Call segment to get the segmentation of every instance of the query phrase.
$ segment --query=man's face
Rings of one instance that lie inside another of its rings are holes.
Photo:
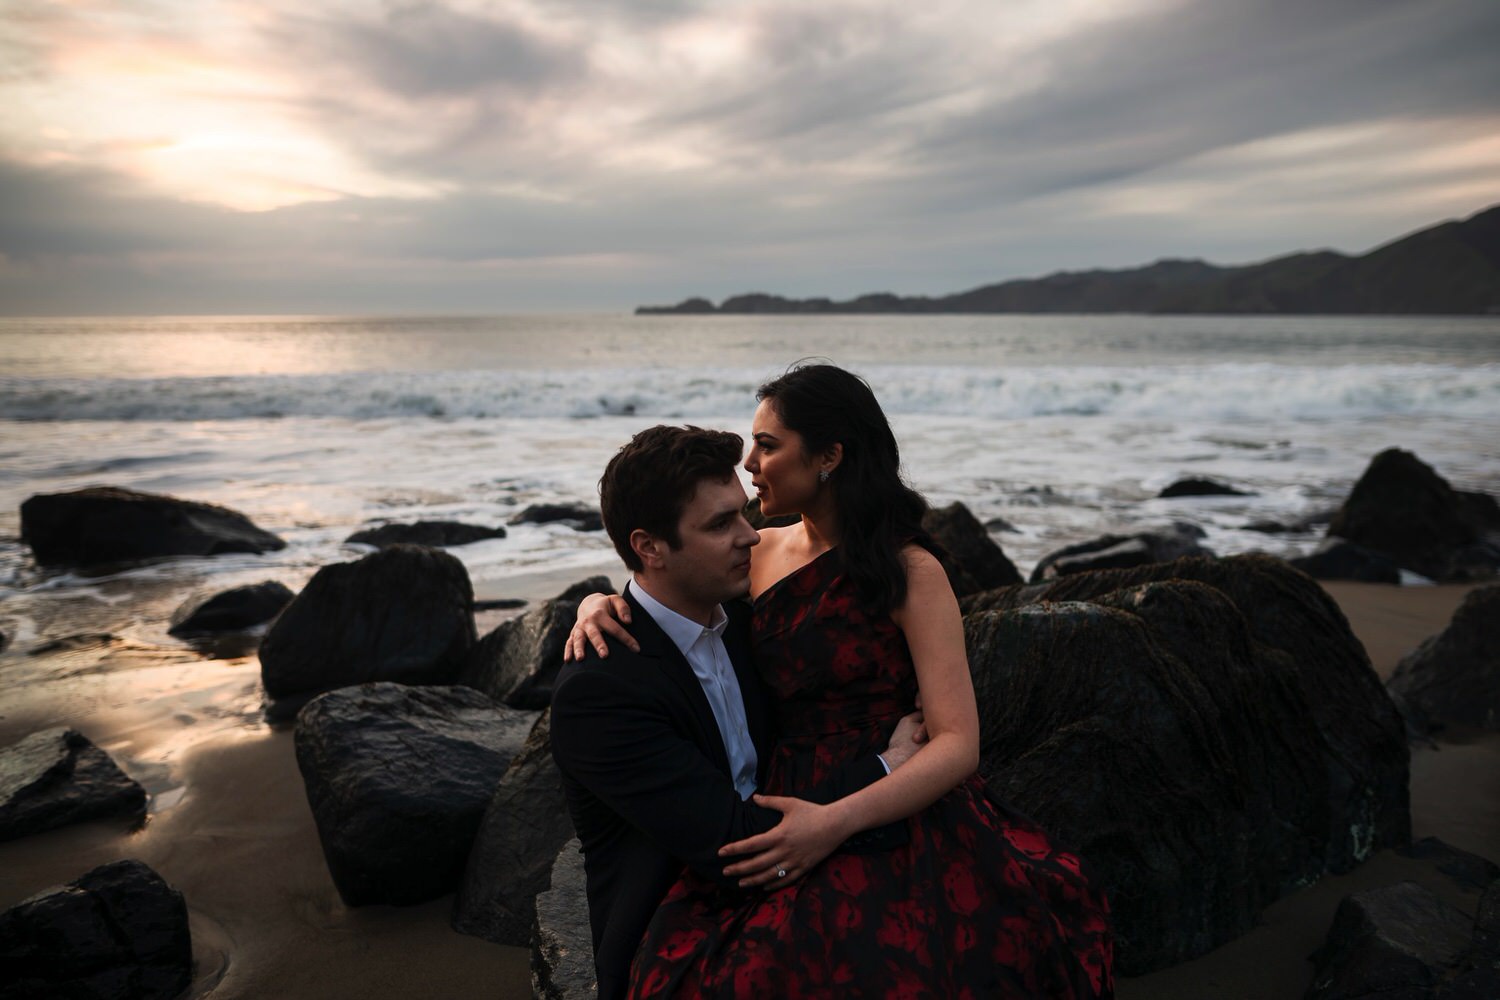
[[[663,544],[664,574],[678,594],[710,605],[744,596],[748,591],[751,547],[758,543],[759,535],[743,516],[747,496],[737,477],[732,475],[723,481],[707,480],[700,481],[693,496],[685,507],[679,521],[680,548],[673,550]]]

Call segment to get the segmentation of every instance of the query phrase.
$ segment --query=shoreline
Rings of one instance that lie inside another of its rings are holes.
[[[205,661],[188,648],[126,641],[34,657],[7,650],[3,677],[10,692],[0,723],[0,744],[49,725],[74,725],[110,753],[153,795],[148,823],[134,833],[108,821],[81,825],[0,844],[0,906],[8,906],[44,887],[72,880],[96,865],[127,856],[143,859],[186,895],[198,970],[191,995],[230,1000],[271,995],[400,997],[409,995],[530,997],[529,953],[453,932],[448,924],[452,895],[415,907],[344,907],[327,872],[295,762],[290,727],[271,728],[260,717],[259,666],[254,656]],[[1122,998],[1241,997],[1246,1000],[1301,995],[1313,975],[1306,957],[1321,943],[1339,899],[1360,889],[1414,878],[1471,913],[1478,895],[1460,890],[1430,863],[1382,852],[1345,876],[1329,877],[1270,906],[1253,931],[1192,962],[1119,983]],[[1460,849],[1500,859],[1500,734],[1454,729],[1413,747],[1411,781],[1414,840],[1433,835]],[[1416,643],[1441,630],[1472,585],[1417,587],[1325,582],[1383,678]],[[519,575],[477,587],[477,598],[526,597],[530,608],[595,571],[576,567]],[[516,612],[481,612],[481,633]],[[611,559],[598,568],[620,586],[625,571]]]

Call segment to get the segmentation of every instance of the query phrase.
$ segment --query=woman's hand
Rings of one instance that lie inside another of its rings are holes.
[[[630,606],[623,596],[594,593],[587,596],[580,602],[575,623],[566,641],[563,657],[564,662],[582,661],[590,644],[601,658],[607,658],[609,654],[604,634],[612,635],[633,652],[639,652],[639,645],[626,628],[631,621]]]
[[[773,889],[801,878],[837,848],[852,831],[844,829],[834,810],[802,799],[755,794],[752,799],[757,805],[783,813],[783,819],[769,831],[726,845],[719,852],[719,856],[751,855],[725,867],[724,872],[727,877],[738,877],[741,888],[757,886]]]

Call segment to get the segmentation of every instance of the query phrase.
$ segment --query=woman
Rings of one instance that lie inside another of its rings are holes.
[[[1103,894],[1087,884],[1075,855],[1056,849],[1039,829],[989,795],[977,774],[979,727],[958,605],[921,523],[926,502],[901,481],[896,441],[872,392],[860,378],[831,365],[808,365],[762,385],[746,467],[766,516],[800,513],[799,524],[763,529],[751,563],[754,661],[776,704],[780,740],[772,752],[762,805],[814,819],[823,839],[798,853],[773,831],[724,847],[728,874],[770,891],[734,896],[687,872],[664,899],[636,955],[631,996],[824,996],[836,990],[855,995],[959,997],[1092,997],[1112,994],[1112,949]],[[891,724],[920,702],[929,736],[925,747],[890,776],[826,807],[791,798],[840,762],[881,749]],[[907,846],[878,853],[830,853],[853,832],[909,817]],[[595,602],[591,626],[597,631],[608,614]]]

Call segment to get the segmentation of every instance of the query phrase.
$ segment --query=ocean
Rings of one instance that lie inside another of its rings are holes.
[[[364,553],[342,540],[366,522],[451,519],[495,526],[533,502],[597,503],[596,480],[608,458],[634,431],[657,422],[688,422],[748,433],[756,386],[802,357],[824,357],[866,376],[893,421],[909,480],[936,505],[962,500],[983,521],[1004,519],[992,536],[1025,573],[1046,553],[1074,541],[1182,521],[1198,524],[1221,555],[1258,549],[1288,556],[1312,550],[1320,531],[1267,534],[1246,529],[1256,520],[1291,522],[1335,508],[1373,455],[1392,445],[1412,450],[1459,488],[1500,493],[1500,318],[1039,316],[639,317],[624,315],[540,315],[460,318],[194,317],[0,320],[0,628],[24,641],[48,635],[51,601],[108,600],[134,582],[176,593],[276,578],[296,589],[320,566]],[[282,553],[167,561],[102,577],[37,569],[19,542],[19,505],[29,495],[96,484],[116,485],[227,505],[289,541]],[[611,569],[612,551],[604,535],[553,525],[510,525],[508,537],[453,549],[483,593],[499,596],[536,573]],[[1216,478],[1252,495],[1156,500],[1163,486],[1187,476]]]

